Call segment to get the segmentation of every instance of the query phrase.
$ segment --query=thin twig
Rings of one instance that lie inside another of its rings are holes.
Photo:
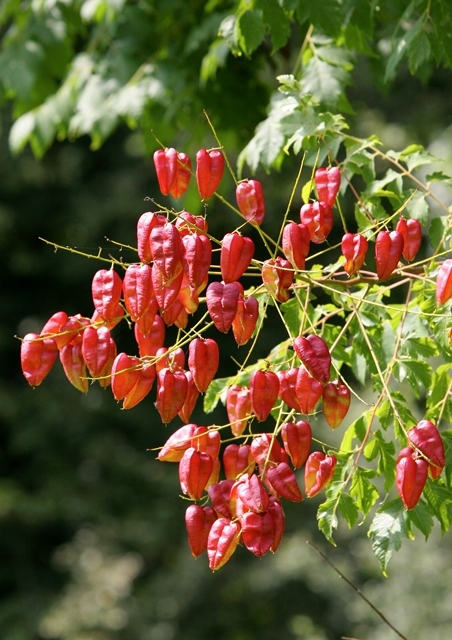
[[[395,632],[397,636],[403,640],[409,640],[407,636],[403,635],[400,631],[393,626],[382,612],[363,594],[361,590],[357,587],[334,565],[325,554],[312,543],[310,541],[306,541],[309,546],[324,560],[326,561],[339,576],[342,579],[350,586],[383,621],[383,622]],[[350,639],[343,636],[343,640],[357,640],[355,639]]]

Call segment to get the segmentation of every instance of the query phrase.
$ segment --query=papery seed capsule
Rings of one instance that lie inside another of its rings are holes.
[[[279,257],[265,261],[262,266],[262,280],[269,294],[281,303],[285,302],[289,299],[290,295],[289,289],[293,283],[294,277],[294,270],[289,260],[288,260]]]
[[[286,462],[282,462],[275,466],[269,467],[266,473],[266,477],[271,486],[276,492],[278,496],[282,497],[294,502],[302,501],[303,497],[298,485],[294,471],[289,466]]]
[[[206,235],[208,231],[208,223],[205,217],[201,216],[196,216],[186,211],[182,211],[176,218],[175,225],[179,231],[181,238],[192,233],[197,233],[202,235]]]
[[[257,299],[252,296],[245,298],[240,295],[238,302],[236,315],[232,323],[232,329],[235,341],[240,346],[245,345],[250,339],[255,329],[259,315],[259,304]]]
[[[349,387],[336,381],[326,384],[323,393],[323,413],[328,424],[333,430],[341,424],[348,412],[351,401],[351,393]]]
[[[185,521],[188,537],[189,545],[193,556],[197,557],[203,553],[207,548],[207,541],[210,530],[217,517],[213,508],[208,506],[202,507],[196,504],[192,504],[187,509],[185,515]]]
[[[88,378],[86,365],[82,353],[82,346],[81,342],[73,342],[61,348],[59,352],[61,362],[65,374],[70,383],[79,391],[86,394],[88,391]]]
[[[203,200],[208,200],[215,192],[220,184],[224,169],[225,162],[224,157],[221,151],[217,149],[213,149],[209,151],[205,149],[200,149],[196,155],[196,178],[199,194]]]
[[[422,243],[422,226],[418,219],[412,218],[407,220],[401,216],[396,226],[396,231],[402,234],[404,241],[402,254],[405,260],[410,261],[414,260]]]
[[[58,355],[58,350],[56,342],[53,338],[42,338],[35,333],[27,333],[21,343],[20,357],[22,372],[28,383],[33,387],[39,386],[50,371]]]
[[[201,286],[208,276],[208,272],[211,265],[212,253],[212,244],[208,236],[196,233],[192,233],[182,237],[183,252],[182,257],[182,265],[187,278],[188,283],[196,290]]]
[[[177,415],[184,405],[188,389],[188,382],[184,371],[181,370],[171,371],[168,367],[160,371],[157,376],[158,381],[157,398],[155,405],[163,423],[168,424]]]
[[[330,379],[331,357],[328,347],[323,339],[315,334],[312,334],[306,337],[302,336],[296,337],[293,342],[293,346],[296,353],[309,373],[318,380],[323,383],[327,383]]]
[[[324,242],[330,233],[333,227],[333,215],[331,206],[326,203],[316,201],[303,205],[300,211],[300,221],[308,228],[311,242],[316,244],[320,244]]]
[[[262,186],[260,182],[256,180],[247,180],[245,181],[239,182],[236,188],[236,198],[239,210],[248,222],[254,225],[261,225],[265,216],[265,201]]]
[[[243,275],[250,265],[255,249],[254,241],[251,238],[244,236],[237,232],[233,232],[225,235],[222,241],[220,255],[220,265],[222,280],[227,283],[236,281]]]
[[[298,370],[296,385],[296,395],[302,414],[309,415],[315,412],[315,408],[323,393],[324,385],[309,374],[305,367],[300,366]]]
[[[103,269],[96,272],[93,278],[92,285],[92,294],[94,306],[102,318],[107,321],[112,320],[115,316],[115,311],[121,297],[123,284],[119,275],[112,269]]]
[[[203,494],[212,471],[213,465],[213,461],[209,454],[198,451],[190,446],[184,453],[179,463],[179,475],[182,492],[192,498],[199,500]]]
[[[285,450],[289,456],[292,463],[296,469],[301,468],[306,461],[309,455],[312,443],[312,430],[310,424],[304,420],[300,420],[282,424],[281,435]]]
[[[209,568],[213,571],[220,569],[230,558],[234,552],[240,540],[241,529],[238,522],[232,522],[225,518],[219,518],[213,523],[208,536],[207,550],[209,562]]]
[[[275,533],[275,522],[273,517],[269,512],[259,513],[249,512],[242,515],[240,521],[242,532],[242,539],[244,544],[249,551],[258,557],[261,557],[267,553],[273,545]]]
[[[359,234],[345,233],[341,242],[341,250],[345,258],[344,269],[348,275],[352,275],[360,270],[364,263],[368,247],[368,241],[363,235]]]
[[[270,413],[277,399],[279,390],[279,379],[275,372],[258,370],[251,375],[250,382],[250,395],[253,411],[259,421],[264,421]]]
[[[205,339],[198,337],[192,340],[189,344],[188,366],[192,374],[196,386],[201,393],[205,392],[208,388],[218,370],[220,358],[220,354],[218,345],[216,341],[210,338]]]
[[[141,262],[146,263],[152,262],[153,258],[150,242],[150,236],[152,229],[156,226],[163,226],[167,221],[165,216],[155,212],[146,212],[140,216],[137,225],[137,245],[138,255]]]
[[[303,224],[297,224],[291,221],[284,227],[282,239],[282,249],[285,256],[294,268],[301,270],[305,270],[305,260],[309,252],[310,246],[310,236],[308,228]]]
[[[417,453],[410,447],[406,447],[400,452],[396,462],[396,486],[399,494],[407,510],[412,509],[417,505],[427,480],[428,474],[428,463],[422,458],[418,457]]]
[[[388,278],[393,272],[397,266],[402,256],[404,242],[403,235],[397,231],[387,232],[389,231],[380,231],[376,239],[375,252],[377,271],[377,275],[380,281],[381,280]]]
[[[213,282],[207,287],[206,296],[206,302],[209,314],[214,323],[216,328],[223,333],[227,333],[231,326],[237,312],[238,302],[241,289],[239,283],[235,282],[225,284],[221,282]]]
[[[305,467],[305,492],[308,497],[312,497],[321,491],[332,479],[337,462],[335,455],[326,455],[320,451],[314,451],[307,459]]]
[[[341,179],[340,172],[338,167],[332,167],[330,168],[320,168],[316,170],[314,177],[318,196],[320,201],[329,205],[329,206],[333,206],[340,188]]]
[[[251,401],[249,387],[237,385],[233,385],[227,390],[226,403],[226,408],[231,429],[234,436],[241,436],[245,430],[252,413]]]
[[[194,432],[197,427],[195,424],[186,424],[175,431],[167,440],[162,448],[159,452],[158,457],[159,461],[178,462],[182,459],[183,454],[191,445],[191,439]]]
[[[444,447],[440,434],[436,426],[431,422],[427,420],[422,420],[415,426],[408,430],[408,438],[410,442],[427,460],[429,468],[429,475],[434,479],[440,476],[446,462]]]
[[[452,296],[452,259],[446,259],[439,268],[437,276],[436,285],[436,302],[439,304],[445,304]]]
[[[116,356],[112,367],[111,376],[111,387],[114,398],[118,401],[123,400],[132,390],[140,377],[140,360],[134,356],[130,356],[122,352]]]
[[[97,328],[89,326],[84,329],[82,340],[82,355],[91,376],[96,377],[101,373],[108,361],[110,356],[111,344],[112,337],[109,329],[104,326]]]
[[[153,158],[160,189],[163,195],[170,195],[177,199],[187,190],[190,177],[191,165],[190,159],[185,153],[177,152],[174,148],[164,149],[160,149],[155,152]]]

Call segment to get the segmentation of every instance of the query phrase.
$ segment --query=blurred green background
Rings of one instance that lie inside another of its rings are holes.
[[[119,125],[101,147],[93,152],[88,136],[53,143],[42,160],[35,159],[28,147],[17,157],[10,154],[7,137],[12,123],[12,106],[3,104],[0,140],[0,244],[3,268],[0,313],[1,376],[0,399],[0,636],[1,640],[335,640],[343,637],[382,640],[397,636],[306,542],[314,544],[369,598],[406,637],[448,640],[452,637],[452,543],[435,530],[428,545],[417,540],[405,545],[390,563],[389,577],[383,579],[364,530],[351,533],[340,524],[335,548],[327,543],[316,529],[316,508],[322,497],[286,507],[286,533],[277,554],[259,560],[240,547],[225,567],[213,575],[208,569],[206,558],[193,559],[188,548],[183,520],[186,503],[181,499],[176,465],[158,463],[155,450],[181,421],[164,428],[153,405],[155,391],[133,410],[122,412],[109,391],[93,385],[85,397],[69,385],[58,362],[42,386],[32,391],[20,373],[18,337],[40,329],[49,316],[59,310],[91,316],[90,282],[100,263],[44,244],[40,238],[87,253],[120,256],[120,248],[108,240],[134,245],[137,218],[152,206],[144,198],[160,200],[151,155],[150,131]],[[432,68],[422,82],[402,67],[390,90],[377,83],[372,58],[357,62],[348,96],[356,111],[349,118],[353,135],[376,134],[392,149],[419,142],[452,165],[452,87],[450,71]],[[208,97],[194,84],[186,89],[187,111],[169,122],[162,107],[151,115],[152,129],[164,143],[195,154],[197,148],[214,146],[212,135],[201,111],[206,103],[233,162],[265,113],[265,104],[275,84],[248,60],[232,59]],[[261,174],[268,202],[267,232],[276,231],[296,174],[297,160],[287,159],[280,173]],[[212,234],[219,238],[236,224],[220,204],[209,203],[207,216]],[[278,339],[278,325],[270,320],[259,341],[257,355],[265,355]],[[227,336],[222,343],[222,376],[233,372],[234,344]],[[114,335],[123,350],[134,350],[131,331],[121,324]],[[182,205],[195,214],[201,211],[193,184]],[[211,424],[225,422],[223,406],[208,418]],[[232,180],[225,178],[221,193],[232,199]],[[206,424],[199,402],[192,422]],[[175,336],[170,329],[166,344]]]

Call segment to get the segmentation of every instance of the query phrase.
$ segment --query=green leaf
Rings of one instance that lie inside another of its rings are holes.
[[[429,213],[430,213],[428,204],[426,201],[426,194],[418,192],[407,202],[406,210],[408,213],[410,218],[414,218],[419,220],[422,225],[426,225],[429,219]]]
[[[273,118],[267,118],[259,124],[256,128],[254,136],[239,155],[237,163],[239,176],[241,176],[245,161],[253,173],[257,170],[258,165],[261,164],[266,168],[270,168],[278,157],[281,151],[285,141],[284,136]]]
[[[354,527],[358,519],[359,514],[357,505],[353,499],[350,495],[343,492],[342,491],[339,497],[338,507],[341,514],[350,529]]]
[[[32,112],[28,112],[17,119],[12,126],[9,135],[9,144],[12,152],[16,154],[23,150],[25,146],[29,141],[35,126],[35,118]]]
[[[415,508],[407,511],[407,517],[408,521],[416,527],[424,535],[427,541],[434,526],[434,522],[431,514],[427,506],[423,501],[419,501]]]
[[[388,442],[383,439],[381,432],[377,430],[374,435],[379,451],[379,458],[377,470],[378,474],[384,475],[384,488],[388,493],[393,486],[395,479],[396,462],[394,458],[395,450],[394,442]]]
[[[310,59],[303,72],[302,80],[303,88],[305,92],[312,95],[329,108],[334,108],[342,94],[346,85],[350,84],[350,74],[343,68],[332,65],[320,59],[320,57],[315,56]]]
[[[350,494],[354,499],[359,510],[365,515],[367,515],[374,504],[375,504],[379,497],[379,493],[375,486],[370,481],[367,476],[369,472],[369,470],[362,469],[361,467],[357,467],[354,471],[350,490]]]
[[[277,0],[257,0],[256,7],[262,10],[265,26],[270,33],[273,45],[273,53],[285,45],[290,35],[290,22],[284,11],[281,7]]]
[[[326,500],[326,501],[319,506],[317,513],[318,526],[329,542],[335,546],[336,546],[333,536],[334,531],[338,526],[338,520],[336,515],[336,511],[338,504],[337,498]]]
[[[409,170],[412,171],[417,167],[433,163],[439,160],[429,153],[422,145],[412,144],[399,153],[398,156],[399,160],[405,162]]]
[[[434,481],[428,480],[424,489],[423,494],[435,516],[439,522],[443,533],[447,532],[450,528],[452,520],[452,503],[449,489],[448,489],[438,480]]]
[[[263,20],[263,12],[260,10],[249,10],[240,15],[237,21],[238,41],[241,48],[248,56],[259,47],[265,36],[265,28]]]
[[[449,223],[447,218],[438,216],[432,219],[429,228],[428,233],[432,248],[435,250],[439,249],[443,241],[444,235]]]
[[[315,26],[317,30],[327,35],[335,37],[339,35],[343,23],[345,7],[340,0],[323,0],[320,3],[316,0],[299,0],[297,12],[300,21],[303,22],[307,16],[310,22]]]
[[[212,381],[204,395],[203,404],[203,409],[205,413],[211,413],[216,407],[221,398],[222,395],[226,393],[227,389],[231,386],[231,378],[217,378]]]
[[[409,538],[409,532],[406,521],[406,512],[401,500],[399,498],[385,504],[377,511],[369,529],[368,534],[372,541],[372,548],[379,562],[384,575],[387,575],[387,567],[394,551],[398,551],[401,547],[403,538]]]

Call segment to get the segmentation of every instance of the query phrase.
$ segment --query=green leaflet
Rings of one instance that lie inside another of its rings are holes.
[[[386,503],[377,511],[369,529],[368,534],[372,541],[372,548],[378,560],[384,575],[387,575],[387,567],[394,551],[398,551],[401,548],[402,540],[409,537],[409,530],[407,526],[407,518],[405,509],[400,499],[396,499]]]

